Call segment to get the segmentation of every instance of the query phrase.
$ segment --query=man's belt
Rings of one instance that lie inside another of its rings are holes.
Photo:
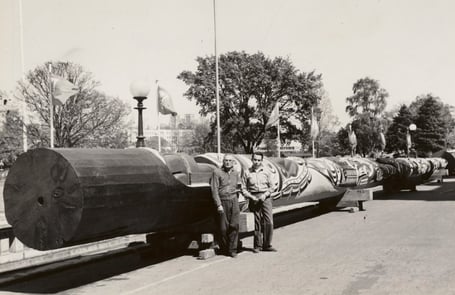
[[[219,195],[221,201],[222,200],[228,200],[232,199],[237,198],[237,193],[231,193],[233,194]]]
[[[262,192],[250,192],[252,195],[257,196],[255,195],[260,195],[266,193],[266,191]],[[266,199],[270,197],[270,193],[266,198]]]

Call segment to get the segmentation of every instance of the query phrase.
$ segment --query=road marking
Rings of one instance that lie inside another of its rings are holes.
[[[125,295],[137,293],[144,290],[149,288],[160,284],[174,279],[185,275],[199,270],[227,260],[233,259],[229,257],[225,257],[225,258],[215,261],[211,263],[207,263],[199,266],[193,269],[186,271],[180,273],[163,279],[159,281],[155,282],[149,284],[133,290],[131,290],[125,293],[122,293]]]

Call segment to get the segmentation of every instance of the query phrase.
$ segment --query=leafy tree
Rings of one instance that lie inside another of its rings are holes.
[[[352,90],[353,90],[353,95],[347,98],[348,106],[346,107],[346,111],[351,117],[355,117],[359,115],[364,113],[368,113],[374,116],[378,116],[385,110],[386,104],[386,98],[388,97],[388,93],[385,89],[381,88],[379,82],[376,80],[367,77],[360,79],[354,83]]]
[[[446,113],[444,105],[438,97],[429,94],[424,97],[419,97],[418,100],[423,98],[422,103],[418,110],[415,120],[415,124],[417,125],[417,131],[414,137],[415,146],[417,151],[426,155],[444,148],[446,143],[447,131],[453,123],[453,119],[448,121],[447,115],[451,117],[450,112]]]
[[[386,133],[386,143],[387,141],[386,150],[388,152],[403,150],[404,152],[406,149],[406,132],[410,124],[414,123],[414,118],[410,110],[407,106],[403,104],[400,108],[397,115],[393,119],[392,123],[389,127]]]
[[[317,75],[313,72],[307,73],[299,72],[288,59],[279,57],[272,59],[267,57],[262,53],[250,54],[235,51],[221,55],[219,59],[220,111],[220,122],[222,129],[222,148],[235,149],[239,146],[247,153],[251,153],[261,142],[266,137],[273,137],[269,133],[276,134],[276,127],[266,130],[265,126],[276,103],[280,102],[280,116],[281,140],[301,138],[301,131],[289,118],[294,117],[303,124],[305,135],[309,132],[308,122],[311,106],[316,104],[319,99],[318,90],[322,88],[321,75]],[[194,99],[201,108],[200,114],[204,116],[216,113],[215,76],[215,60],[213,56],[196,58],[198,65],[196,72],[184,71],[177,77],[190,86],[185,95],[190,100]],[[216,134],[215,124],[211,124],[212,134]]]
[[[338,149],[336,149],[334,155],[349,155],[351,150],[349,141],[348,136],[348,127],[346,126],[347,127],[343,127],[337,132],[336,136],[338,144]]]
[[[129,108],[120,99],[107,96],[95,89],[100,83],[95,81],[90,73],[86,72],[81,66],[74,63],[52,62],[53,74],[68,80],[79,88],[79,92],[68,100],[64,105],[60,106],[53,104],[53,119],[55,131],[55,147],[64,147],[94,146],[111,147],[125,147],[125,130],[127,130],[125,119],[129,112]],[[26,74],[26,81],[18,83],[19,97],[25,101],[32,116],[31,120],[36,122],[27,125],[28,132],[39,138],[40,142],[47,146],[49,145],[49,100],[51,89],[51,78],[46,64],[37,67]]]
[[[455,123],[454,119],[452,115],[454,107],[450,105],[443,103],[439,97],[436,97],[431,94],[427,94],[425,95],[421,95],[416,97],[415,101],[412,102],[410,106],[411,113],[417,118],[420,107],[426,102],[429,97],[433,97],[442,107],[441,114],[441,118],[445,125],[446,130],[445,131],[445,147],[455,146],[455,135],[454,131]]]
[[[345,150],[340,145],[338,138],[338,133],[333,131],[325,130],[323,132],[323,136],[320,137],[318,142],[317,151],[317,156],[320,157],[325,157],[341,155],[346,154]],[[346,139],[347,137],[347,132],[346,134]]]
[[[357,151],[365,155],[370,154],[380,143],[379,139],[381,127],[386,123],[383,115],[386,105],[386,99],[388,95],[387,91],[380,87],[379,81],[366,77],[355,82],[353,86],[353,95],[345,99],[349,105],[346,108],[346,112],[353,118],[352,127],[358,138]]]
[[[327,94],[322,90],[321,98],[320,102],[318,106],[315,110],[315,114],[318,120],[319,132],[315,145],[316,145],[316,153],[317,157],[324,156],[330,156],[338,154],[339,150],[338,144],[336,140],[336,134],[335,130],[339,127],[340,123],[338,117],[334,114],[332,105],[330,100]]]
[[[210,142],[214,142],[209,140],[210,130],[210,126],[208,121],[207,121],[195,124],[194,130],[194,134],[192,144],[195,148],[195,152],[198,153],[203,153],[211,151],[216,151],[216,147]]]
[[[352,122],[352,127],[355,132],[357,136],[357,152],[364,156],[370,155],[374,151],[380,150],[380,133],[383,120],[379,118],[373,117],[366,113],[361,115],[357,119]]]

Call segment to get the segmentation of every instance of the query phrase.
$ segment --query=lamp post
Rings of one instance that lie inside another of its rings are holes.
[[[412,147],[412,140],[410,131],[411,132],[412,132],[416,130],[416,125],[412,123],[408,126],[406,135],[407,149],[407,156],[409,159],[409,154]]]
[[[143,123],[142,110],[146,109],[143,105],[143,100],[147,99],[147,96],[150,91],[150,85],[147,81],[141,80],[135,80],[130,85],[130,91],[136,101],[137,99],[137,107],[134,108],[138,110],[138,134],[137,138],[136,147],[145,147],[144,137],[143,132]]]

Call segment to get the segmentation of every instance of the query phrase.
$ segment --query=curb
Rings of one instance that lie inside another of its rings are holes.
[[[59,261],[66,260],[86,255],[100,253],[115,250],[126,247],[130,244],[136,242],[145,242],[145,235],[128,235],[130,236],[125,236],[97,242],[48,251],[40,251],[27,248],[23,250],[23,252],[5,254],[0,257],[0,276],[6,272],[17,271],[21,269],[43,265]]]

